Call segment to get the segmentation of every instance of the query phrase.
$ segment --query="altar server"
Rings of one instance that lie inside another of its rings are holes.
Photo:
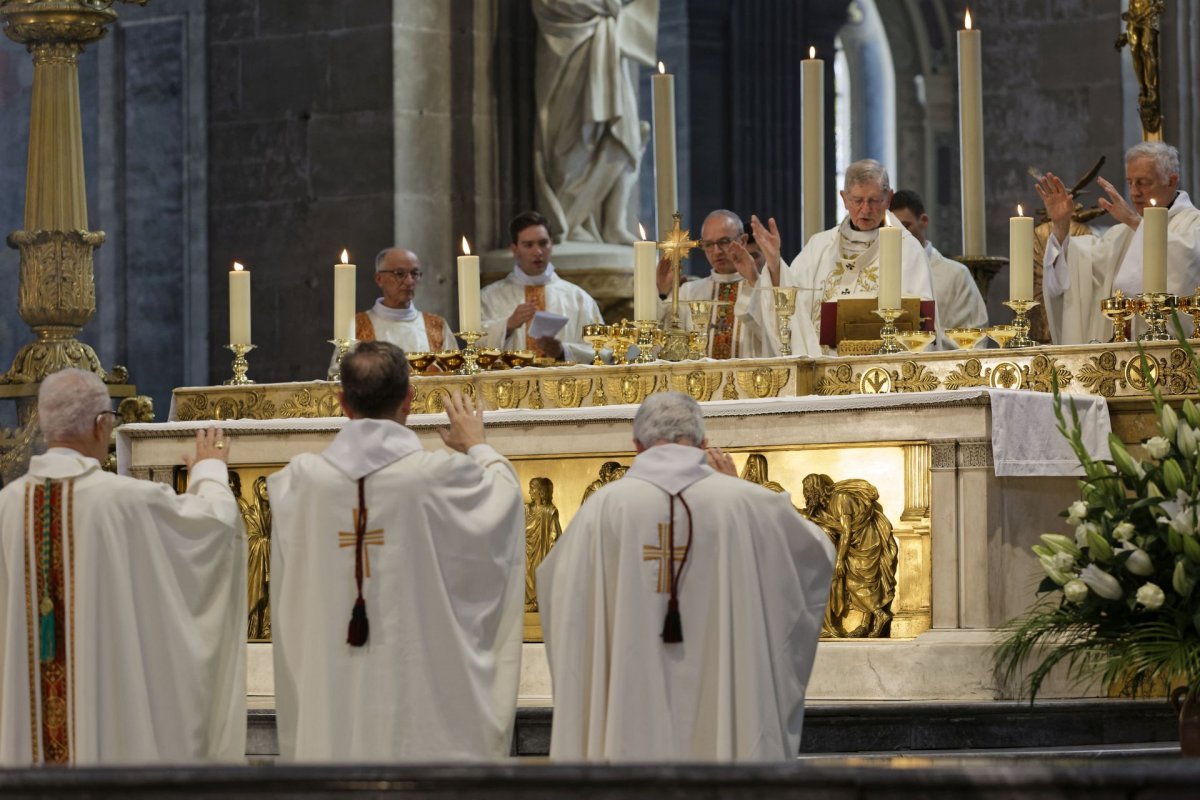
[[[359,341],[387,341],[409,352],[437,352],[455,348],[456,344],[448,322],[436,313],[419,311],[415,304],[415,297],[424,271],[417,255],[411,251],[398,246],[382,250],[376,257],[374,279],[383,296],[377,299],[372,308],[358,313],[355,319],[355,338]]]
[[[167,485],[103,472],[115,417],[105,385],[92,373],[70,368],[45,378],[38,395],[38,419],[48,450],[31,459],[28,473],[0,491],[0,612],[4,633],[0,643],[0,762],[5,766],[179,763],[203,760],[242,761],[245,755],[246,547],[238,506],[228,486],[226,439],[216,430],[198,431],[186,494],[178,495]]]
[[[638,410],[633,429],[637,457],[624,477],[599,489],[581,508],[537,572],[541,618],[553,683],[554,706],[551,757],[558,760],[787,760],[798,754],[805,694],[829,592],[834,552],[827,535],[796,512],[789,496],[737,478],[730,458],[717,450],[707,454],[700,406],[687,395],[673,392],[650,395]]]
[[[1053,226],[1044,257],[1043,294],[1054,344],[1081,344],[1093,341],[1109,342],[1113,327],[1100,311],[1100,303],[1119,289],[1127,298],[1143,293],[1143,241],[1142,215],[1152,200],[1160,207],[1168,208],[1166,292],[1178,295],[1192,295],[1200,284],[1200,211],[1192,203],[1187,193],[1179,189],[1180,163],[1177,148],[1161,142],[1141,142],[1125,153],[1125,178],[1130,191],[1130,202],[1106,179],[1097,178],[1107,197],[1099,198],[1098,203],[1118,223],[1099,236],[1069,236],[1069,225],[1076,206],[1073,198],[1059,177],[1049,173],[1035,185]],[[1191,320],[1180,315],[1186,333],[1191,331]],[[1135,318],[1135,334],[1144,328]]]
[[[524,581],[524,516],[521,490],[513,466],[485,442],[482,409],[454,394],[445,401],[451,427],[440,434],[451,451],[426,452],[405,422],[413,399],[404,352],[385,342],[360,343],[342,362],[341,406],[349,420],[324,452],[300,455],[267,482],[273,510],[271,590],[276,699],[280,754],[283,759],[318,761],[452,760],[499,758],[508,755],[515,716],[523,617]]]

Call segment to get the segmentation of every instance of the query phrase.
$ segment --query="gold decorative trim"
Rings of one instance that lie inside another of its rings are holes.
[[[1011,361],[1003,361],[988,369],[988,385],[992,388],[997,388],[1014,390],[1024,388],[1024,372],[1018,363]]]
[[[540,380],[538,385],[543,397],[550,397],[559,408],[577,408],[581,406],[592,390],[593,380],[585,378],[565,377]]]
[[[790,373],[787,368],[777,368],[761,367],[753,370],[737,371],[736,376],[737,386],[740,391],[741,396],[762,399],[780,397],[780,391],[789,383]]]
[[[722,374],[718,372],[705,372],[698,370],[693,370],[684,374],[671,375],[671,386],[674,391],[686,393],[698,402],[705,402],[711,400],[713,395],[722,382]]]
[[[1025,386],[1033,391],[1048,392],[1053,391],[1053,378],[1057,374],[1057,383],[1060,389],[1065,390],[1072,384],[1073,380],[1072,372],[1052,357],[1045,354],[1039,354],[1032,359],[1028,367],[1022,370],[1025,378]]]

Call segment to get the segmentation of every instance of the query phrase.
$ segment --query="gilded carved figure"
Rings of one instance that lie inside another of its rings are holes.
[[[750,482],[758,484],[772,491],[781,493],[786,491],[782,485],[768,478],[768,463],[765,455],[758,453],[751,453],[741,474],[741,478]]]
[[[898,547],[892,533],[892,527],[880,505],[878,490],[866,480],[852,479],[835,482],[825,474],[810,474],[804,478],[802,486],[806,505],[802,513],[825,530],[836,547],[834,574],[822,635],[846,638],[874,638],[886,636],[892,616],[890,607],[895,595]]]
[[[1127,44],[1130,49],[1133,71],[1140,87],[1139,96],[1139,111],[1145,140],[1161,140],[1162,117],[1159,84],[1160,47],[1159,42],[1159,20],[1165,9],[1164,0],[1129,0],[1128,10],[1120,16],[1126,23],[1126,32],[1117,37],[1116,46],[1118,50]]]
[[[236,499],[245,525],[247,545],[247,606],[248,618],[247,635],[250,640],[270,639],[269,581],[271,516],[266,476],[259,476],[253,481],[251,499],[242,496],[241,475],[231,470],[229,480],[230,487]]]
[[[585,502],[595,491],[607,484],[622,477],[629,467],[618,462],[610,461],[605,463],[600,467],[598,479],[591,482],[585,490],[580,503]]]
[[[553,483],[548,477],[535,477],[530,480],[529,489],[529,502],[525,504],[526,543],[525,612],[537,611],[537,604],[535,574],[537,567],[548,554],[561,533],[559,513],[553,502]]]

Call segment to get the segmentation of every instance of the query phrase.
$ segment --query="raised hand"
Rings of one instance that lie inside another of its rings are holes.
[[[1118,222],[1123,223],[1136,230],[1142,219],[1136,210],[1128,203],[1120,192],[1115,186],[1102,177],[1098,177],[1097,182],[1109,197],[1102,197],[1098,199],[1098,204]]]
[[[768,223],[769,228],[764,226],[756,215],[752,215],[750,221],[754,238],[764,256],[766,266],[770,273],[774,287],[779,285],[781,239],[774,217],[769,218]]]
[[[732,258],[737,272],[743,276],[749,286],[754,286],[758,280],[759,274],[753,257],[740,242],[731,242],[728,252]]]
[[[1075,203],[1072,195],[1060,178],[1048,171],[1034,186],[1046,209],[1046,213],[1053,225],[1053,233],[1060,243],[1065,242],[1069,234],[1070,221],[1075,209]]]
[[[659,294],[664,295],[670,294],[673,289],[673,272],[670,260],[663,256],[658,262],[656,270],[656,283]]]
[[[484,411],[482,403],[477,409],[470,397],[464,396],[457,392],[452,392],[443,402],[450,424],[448,428],[437,430],[446,446],[459,452],[465,453],[472,447],[486,442],[484,430]]]
[[[726,453],[721,448],[715,447],[708,447],[705,451],[708,464],[716,471],[730,476],[737,477],[737,472],[732,457]]]

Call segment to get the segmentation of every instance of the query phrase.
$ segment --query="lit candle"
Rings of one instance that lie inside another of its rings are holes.
[[[356,297],[355,293],[356,265],[349,263],[349,253],[344,249],[341,254],[341,263],[335,264],[334,287],[334,314],[333,339],[350,340],[355,338],[354,322]]]
[[[233,269],[229,273],[229,343],[233,345],[251,345],[250,280],[250,272],[240,263],[234,262]]]
[[[461,242],[462,252],[457,261],[458,273],[459,322],[461,332],[475,332],[482,333],[480,295],[480,258],[476,255],[471,255],[469,244],[464,235]]]
[[[1167,261],[1166,257],[1168,209],[1156,205],[1155,201],[1151,199],[1151,206],[1145,208],[1143,214],[1143,293],[1165,293],[1167,289]]]
[[[802,110],[802,244],[807,243],[811,236],[825,229],[824,208],[825,204],[824,163],[824,60],[816,58],[815,48],[810,46],[808,59],[801,62],[802,81],[801,88]]]
[[[656,231],[662,232],[671,226],[672,215],[679,210],[677,176],[674,76],[666,73],[661,60],[658,65],[658,74],[652,77],[654,152],[656,195]]]
[[[1033,301],[1033,233],[1034,227],[1032,217],[1024,216],[1022,207],[1017,205],[1017,216],[1010,217],[1010,237],[1009,246],[1010,278],[1009,301]]]
[[[901,305],[900,285],[901,265],[901,248],[902,236],[900,228],[888,226],[879,228],[879,266],[878,305],[879,309],[899,309]]]
[[[986,241],[984,195],[984,163],[981,64],[981,31],[972,29],[970,10],[965,14],[964,29],[958,32],[961,182],[964,255],[970,256],[986,255]]]
[[[634,243],[634,319],[640,321],[657,320],[657,244],[653,241],[645,241],[646,235],[643,227],[639,222],[639,233],[642,240]]]

